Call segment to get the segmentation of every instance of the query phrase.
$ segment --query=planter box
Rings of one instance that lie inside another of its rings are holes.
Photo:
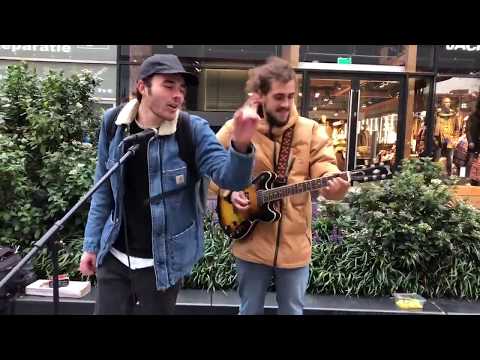
[[[458,315],[462,314],[473,315],[480,315],[480,302],[473,302],[451,299],[428,299],[423,310],[403,310],[398,308],[391,297],[346,297],[342,295],[313,295],[307,294],[305,300],[305,315],[421,315]],[[209,292],[202,290],[182,289],[179,294],[176,307],[176,315],[237,315],[240,300],[236,291],[225,291]],[[9,314],[52,314],[53,310],[52,297],[20,295],[13,302]],[[60,298],[60,314],[77,315],[89,315],[93,313],[95,301],[95,288],[92,288],[92,292],[80,299]],[[265,304],[265,315],[276,314],[277,306],[274,293],[267,293]]]
[[[457,185],[452,187],[453,194],[456,199],[462,200],[470,204],[480,210],[480,187],[467,185]]]

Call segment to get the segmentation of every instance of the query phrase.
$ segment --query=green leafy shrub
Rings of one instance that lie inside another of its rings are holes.
[[[37,240],[77,202],[80,198],[91,187],[95,169],[96,151],[96,137],[101,117],[93,97],[95,87],[99,84],[99,80],[87,71],[66,78],[62,72],[51,72],[43,77],[39,76],[25,64],[8,66],[5,76],[0,85],[0,244],[18,248],[24,255]],[[60,247],[60,271],[68,273],[74,278],[78,277],[77,268],[81,250],[81,244],[88,206],[75,213],[58,236],[63,240]],[[46,275],[51,273],[51,263],[44,249],[38,256],[34,265],[39,274]],[[94,140],[92,144],[82,144],[84,137]]]
[[[395,292],[416,292],[429,297],[452,297],[478,299],[480,292],[480,212],[465,203],[453,201],[449,188],[440,179],[440,167],[427,159],[404,161],[401,173],[396,174],[392,180],[362,185],[347,197],[350,208],[344,216],[345,223],[338,225],[344,241],[337,243],[319,241],[314,247],[314,251],[309,292],[316,293],[381,296],[387,296]]]

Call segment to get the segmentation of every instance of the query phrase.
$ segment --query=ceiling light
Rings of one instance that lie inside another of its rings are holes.
[[[314,96],[316,97],[314,98],[319,98],[320,94],[319,92],[316,92]]]

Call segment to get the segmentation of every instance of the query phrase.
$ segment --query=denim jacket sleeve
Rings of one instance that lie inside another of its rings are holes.
[[[222,188],[237,191],[241,190],[250,185],[255,156],[255,149],[252,143],[249,153],[245,154],[237,152],[232,145],[227,151],[220,143],[211,129],[207,121],[199,117],[195,117],[193,129],[193,135],[196,147],[196,161],[199,173],[208,176],[217,184]]]
[[[84,237],[83,251],[97,253],[99,249],[101,236],[105,223],[112,210],[113,204],[113,196],[110,184],[108,180],[104,182],[92,196]],[[109,148],[106,125],[107,123],[106,119],[110,113],[107,111],[104,116],[102,123],[99,137],[97,159],[95,175],[95,182],[96,184],[107,171],[106,162],[108,159]]]

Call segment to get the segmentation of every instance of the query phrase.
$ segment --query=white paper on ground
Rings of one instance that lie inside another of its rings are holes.
[[[91,283],[88,281],[70,281],[68,286],[64,287],[59,287],[59,297],[72,298],[80,298],[88,294],[91,290]],[[47,296],[53,297],[53,288],[48,287],[48,280],[38,280],[33,283],[27,286],[25,290],[26,295]]]

